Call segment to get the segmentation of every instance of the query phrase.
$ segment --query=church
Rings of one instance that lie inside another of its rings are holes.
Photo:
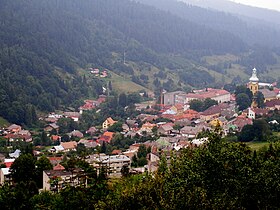
[[[280,99],[280,93],[279,89],[275,88],[272,84],[267,83],[263,83],[259,82],[259,78],[257,76],[257,71],[255,67],[252,72],[252,75],[250,79],[249,80],[248,87],[252,93],[253,95],[253,101],[251,107],[256,108],[258,105],[256,101],[256,96],[258,92],[261,92],[264,96],[264,102],[267,102],[276,99]]]

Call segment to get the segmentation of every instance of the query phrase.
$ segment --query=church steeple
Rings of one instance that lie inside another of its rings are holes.
[[[249,88],[253,94],[254,96],[258,91],[259,87],[258,82],[259,84],[259,80],[257,76],[257,71],[255,67],[252,71],[252,75],[250,79],[248,80],[250,81],[249,84]]]
[[[248,86],[253,95],[252,107],[257,107],[258,105],[256,101],[256,96],[259,89],[259,80],[257,76],[257,71],[255,67],[252,71],[252,75],[250,79],[249,80],[249,84]]]
[[[250,79],[250,82],[259,82],[259,80],[257,76],[257,71],[255,67],[252,71],[252,75]]]

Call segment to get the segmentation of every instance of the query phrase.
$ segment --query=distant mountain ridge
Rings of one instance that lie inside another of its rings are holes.
[[[273,23],[279,26],[280,24],[280,12],[275,10],[268,9],[251,6],[246,5],[227,0],[178,0],[189,4],[194,5],[205,8],[209,8],[229,13],[236,14],[253,18],[258,19],[263,21],[264,20],[268,22]]]
[[[220,2],[219,0],[210,1],[204,0],[205,1],[184,0],[185,4],[183,1],[171,0],[138,0],[138,2],[152,6],[162,10],[167,11],[184,19],[204,26],[215,30],[228,32],[240,38],[245,42],[250,45],[261,45],[267,47],[271,47],[280,46],[278,39],[280,36],[280,24],[277,28],[275,24],[269,23],[262,20],[258,20],[254,18],[246,17],[244,13],[243,16],[237,15],[232,12],[222,10],[223,6],[221,6],[215,10],[214,5],[218,5],[218,3],[226,2],[223,4],[236,7],[240,5],[230,2],[224,1]],[[207,5],[212,5],[212,7],[207,7]],[[264,11],[261,8],[260,11]],[[251,10],[255,11],[254,8]],[[244,6],[239,6],[242,8]],[[247,7],[250,9],[252,7]],[[217,4],[213,3],[216,2]],[[279,17],[280,19],[280,12]]]

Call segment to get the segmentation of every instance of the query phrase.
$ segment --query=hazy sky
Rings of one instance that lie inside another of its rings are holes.
[[[232,1],[244,4],[256,6],[258,7],[262,7],[271,9],[278,10],[280,11],[280,0],[232,0]]]

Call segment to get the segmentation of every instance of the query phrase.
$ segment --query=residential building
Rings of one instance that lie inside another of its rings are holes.
[[[106,129],[116,123],[118,121],[115,121],[110,117],[108,118],[104,121],[102,125],[103,129]]]
[[[82,170],[80,169],[76,169],[72,171],[60,170],[56,169],[58,170],[50,170],[43,171],[43,190],[58,192],[67,186],[75,186],[86,185],[86,176]]]
[[[88,162],[94,167],[98,169],[99,170],[103,167],[107,169],[108,174],[120,174],[121,172],[122,167],[126,165],[126,166],[130,167],[130,162],[131,164],[130,158],[129,158],[125,155],[111,155],[111,156],[103,154],[98,154],[100,155],[91,155],[89,159],[85,160]]]

